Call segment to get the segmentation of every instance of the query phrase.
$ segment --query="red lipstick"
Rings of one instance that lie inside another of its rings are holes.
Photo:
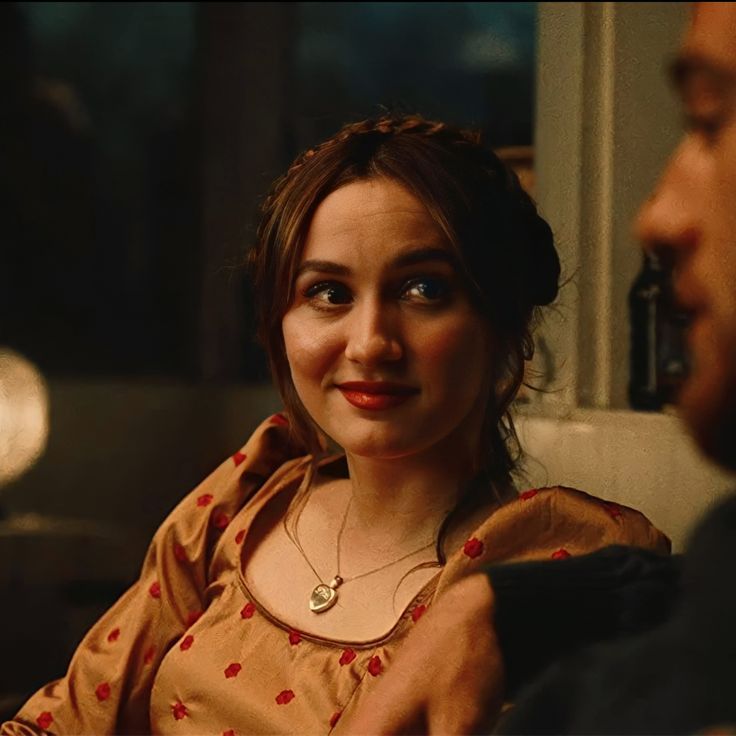
[[[349,403],[358,408],[367,410],[376,411],[397,407],[418,393],[418,389],[407,385],[389,382],[370,382],[357,381],[338,384],[337,387]]]

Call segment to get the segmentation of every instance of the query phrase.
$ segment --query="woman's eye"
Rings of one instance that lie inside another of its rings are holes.
[[[412,280],[406,284],[403,290],[403,294],[404,298],[415,299],[427,302],[436,302],[444,299],[448,295],[449,289],[448,283],[443,279],[437,278],[424,277]]]
[[[310,301],[320,306],[327,305],[341,305],[348,304],[351,300],[351,295],[348,289],[344,286],[338,283],[332,282],[320,282],[309,287],[304,294]]]

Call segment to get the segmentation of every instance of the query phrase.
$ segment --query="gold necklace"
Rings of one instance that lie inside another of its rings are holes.
[[[345,579],[340,575],[341,559],[340,554],[342,537],[353,499],[351,495],[337,535],[337,556],[336,573],[329,583],[325,583],[307,556],[298,538],[298,528],[299,516],[295,521],[293,534],[289,531],[286,521],[286,514],[282,519],[283,528],[287,536],[298,550],[312,571],[320,582],[312,591],[309,601],[309,607],[311,611],[318,614],[327,611],[337,603],[339,587],[348,583],[379,572],[437,544],[435,540],[397,559],[373,569]]]

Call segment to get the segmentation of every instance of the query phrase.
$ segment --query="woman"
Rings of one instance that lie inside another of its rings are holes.
[[[2,733],[49,731],[61,733],[326,733],[370,691],[414,623],[443,589],[479,565],[500,560],[563,557],[617,542],[665,550],[668,541],[638,513],[562,487],[516,494],[512,481],[515,436],[507,412],[531,353],[530,330],[538,307],[555,299],[560,268],[550,231],[512,173],[470,133],[414,117],[384,118],[351,125],[297,160],[264,203],[258,241],[251,254],[261,333],[286,410],[265,422],[248,442],[173,511],[155,536],[138,582],[84,638],[65,678],[37,693]],[[328,453],[329,442],[342,450]]]

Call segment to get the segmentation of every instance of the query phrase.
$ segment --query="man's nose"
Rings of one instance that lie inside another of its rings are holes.
[[[635,233],[644,248],[669,258],[678,258],[693,247],[698,242],[699,234],[697,215],[702,188],[690,180],[694,170],[686,146],[682,144],[673,155],[668,165],[650,196],[641,207],[635,223]]]
[[[387,362],[394,362],[401,359],[404,354],[403,341],[401,337],[400,316],[390,306],[382,305],[379,300],[372,300],[353,306],[352,317],[349,323],[345,355],[351,361],[369,366]]]

